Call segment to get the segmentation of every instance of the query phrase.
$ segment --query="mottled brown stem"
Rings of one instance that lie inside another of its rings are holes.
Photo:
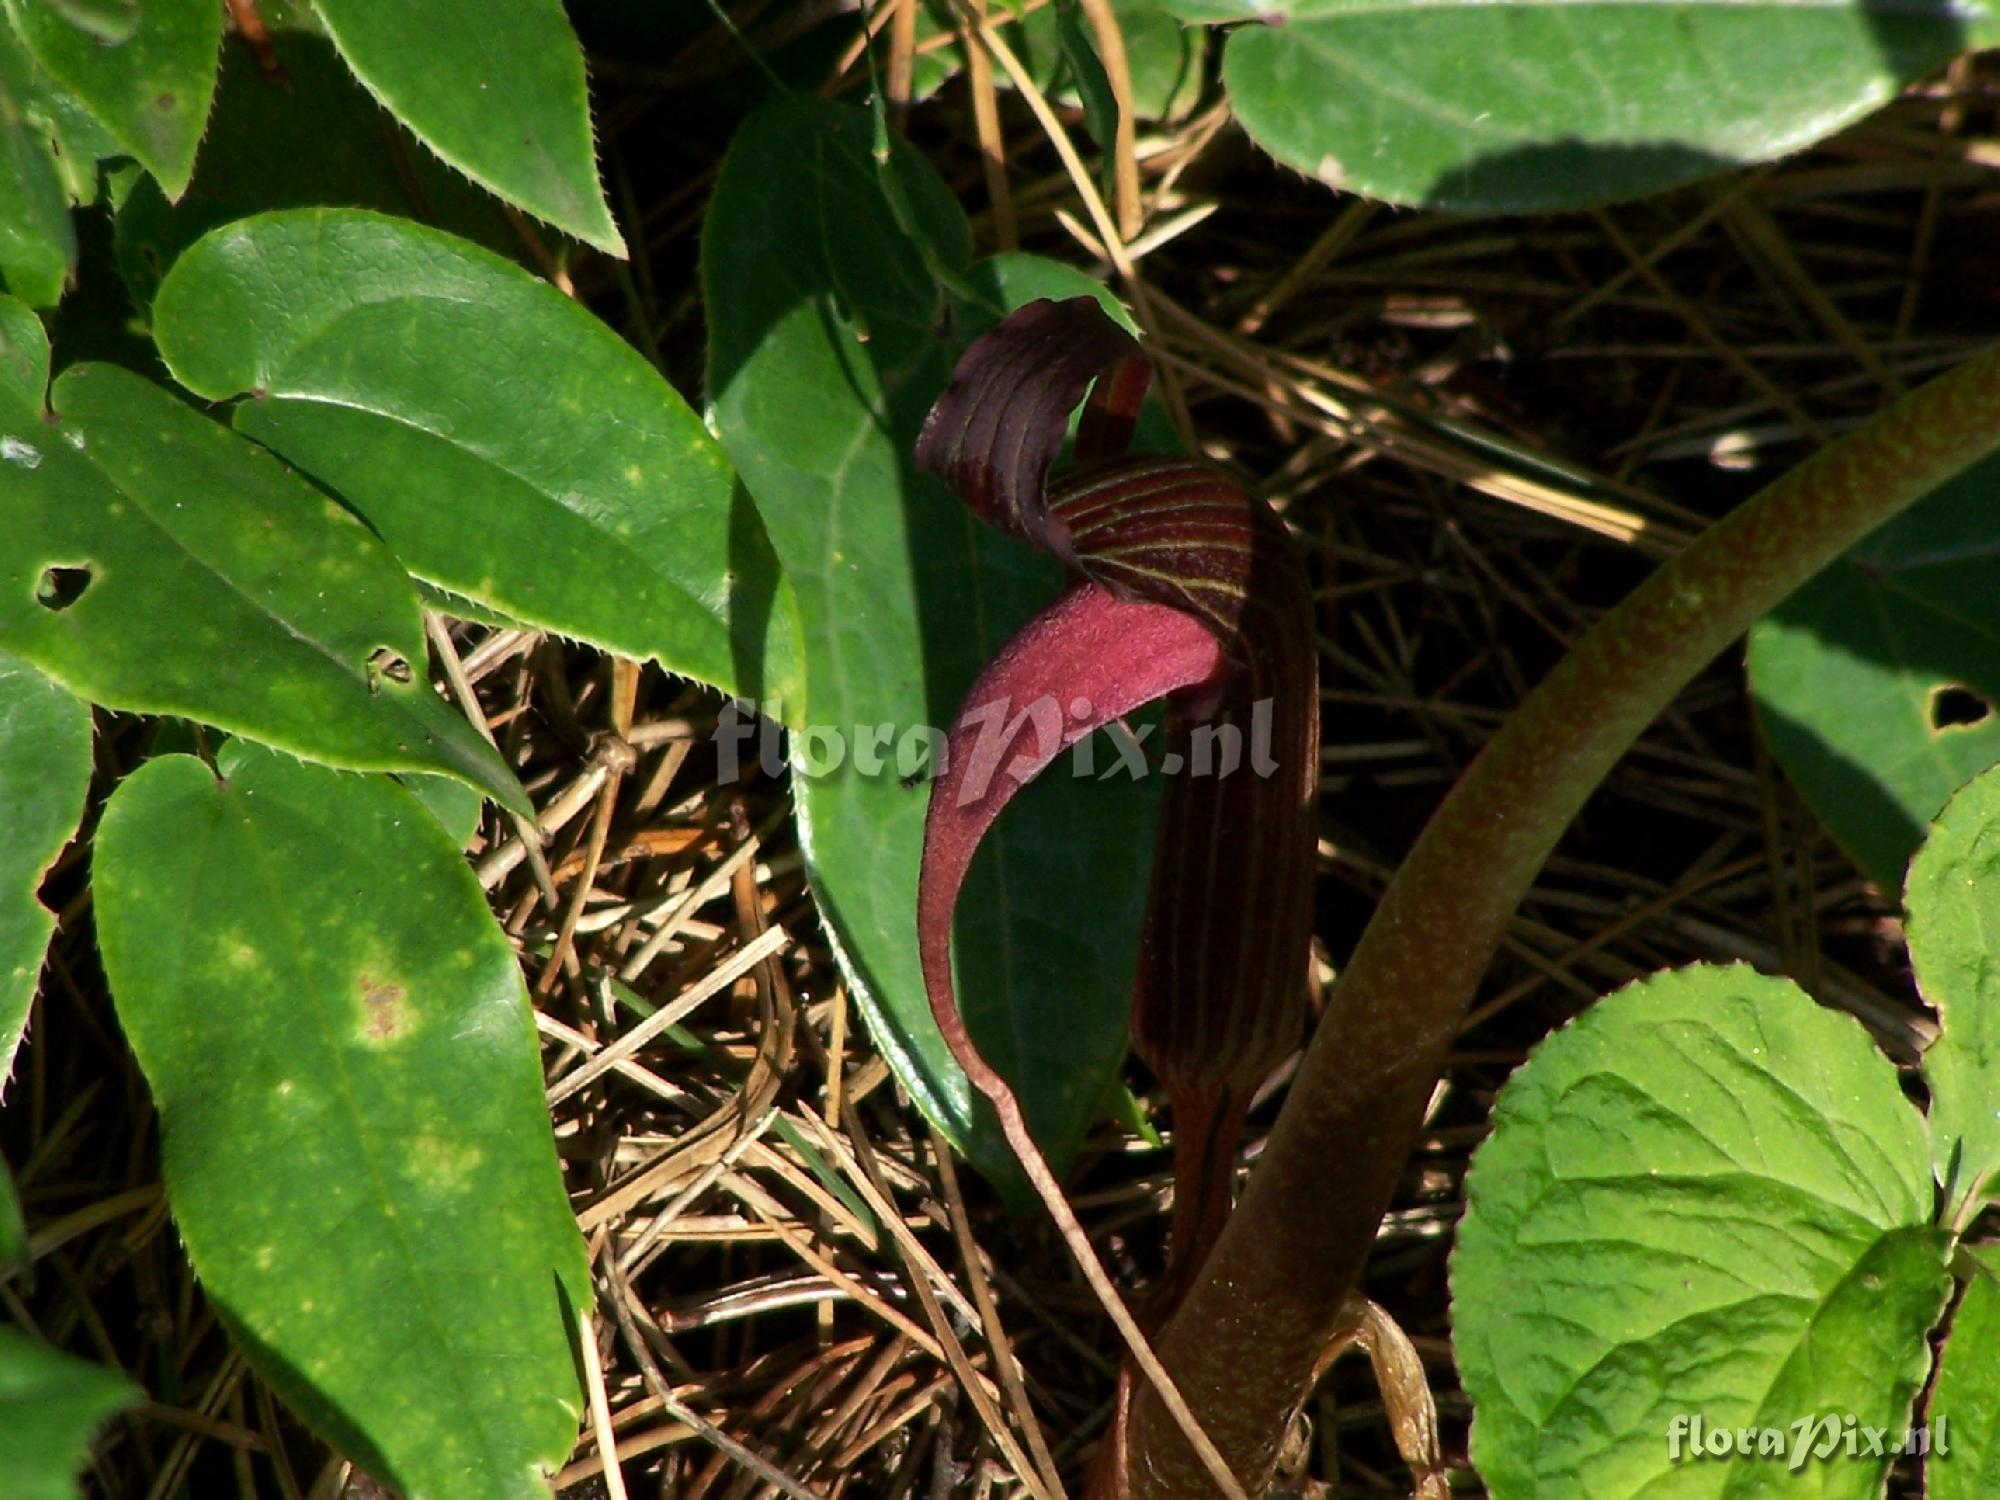
[[[1242,1201],[1184,1302],[1155,1342],[1169,1372],[1249,1493],[1261,1493],[1286,1425],[1356,1283],[1400,1175],[1449,1045],[1515,910],[1558,839],[1617,760],[1688,682],[1764,614],[1863,536],[2000,444],[2000,349],[1974,357],[1823,450],[1713,527],[1612,611],[1534,691],[1447,796],[1395,878],[1341,978]],[[1127,1461],[1134,1500],[1207,1500],[1215,1492],[1148,1391],[1135,1395]]]

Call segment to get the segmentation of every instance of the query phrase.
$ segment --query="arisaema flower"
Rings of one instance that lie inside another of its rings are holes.
[[[918,912],[920,951],[931,1007],[962,1068],[993,1101],[1016,1148],[1026,1132],[1012,1094],[969,1041],[954,998],[949,941],[957,896],[978,843],[1014,792],[1078,740],[1158,698],[1167,703],[1159,770],[1167,776],[1131,1020],[1134,1048],[1167,1089],[1174,1119],[1177,1184],[1172,1267],[1153,1312],[1162,1316],[1202,1258],[1228,1212],[1230,1167],[1252,1093],[1298,1042],[1304,1014],[1312,911],[1319,728],[1313,610],[1306,571],[1280,518],[1215,466],[1186,458],[1130,455],[1127,451],[1150,372],[1135,340],[1086,297],[1028,304],[968,348],[918,439],[917,464],[942,478],[980,519],[1059,558],[1070,571],[1069,587],[1004,646],[975,682],[951,729],[928,809]],[[1089,390],[1070,465],[1050,480],[1071,413]]]

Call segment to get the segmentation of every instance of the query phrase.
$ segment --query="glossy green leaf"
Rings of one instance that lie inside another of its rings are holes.
[[[252,217],[213,232],[178,260],[155,301],[156,339],[177,379],[210,400],[252,394],[235,412],[237,427],[319,479],[361,514],[415,575],[506,615],[760,699],[796,698],[796,626],[767,537],[720,447],[652,365],[576,303],[518,267],[450,235],[361,211],[300,210]]]
[[[1911,865],[1906,896],[1909,955],[1923,995],[1939,1012],[1941,1032],[1925,1053],[1924,1072],[1931,1096],[1932,1149],[1938,1181],[1947,1187],[1947,1221],[1960,1222],[1981,1200],[2000,1163],[2000,973],[1993,960],[2000,951],[2000,770],[1988,770],[1957,793],[1946,807]]]
[[[87,706],[24,662],[0,652],[0,826],[7,834],[0,842],[0,1093],[3,1097],[35,994],[55,919],[36,896],[42,877],[76,831],[91,773],[91,717]]]
[[[18,107],[23,118],[52,154],[52,163],[71,203],[91,202],[97,197],[99,161],[124,154],[121,145],[85,110],[72,93],[51,79],[34,59],[10,24],[0,24],[0,80]]]
[[[519,254],[523,245],[498,201],[412,142],[406,132],[360,85],[323,36],[275,25],[277,16],[267,15],[274,25],[270,45],[284,72],[281,81],[267,75],[250,49],[239,44],[225,45],[211,127],[187,192],[174,204],[149,180],[139,182],[116,211],[118,266],[138,308],[149,308],[162,277],[182,252],[211,228],[261,211],[315,205],[372,208],[445,228],[504,254]]]
[[[134,1400],[137,1393],[113,1372],[70,1356],[8,1328],[0,1327],[0,1493],[12,1500],[77,1500],[77,1481],[91,1436],[107,1418]]]
[[[211,0],[147,0],[134,31],[124,40],[110,45],[74,23],[55,0],[5,0],[7,13],[38,63],[76,98],[102,126],[176,197],[188,185],[214,90],[222,28],[222,7]]]
[[[1990,1245],[1967,1251],[1970,1272],[1940,1355],[1938,1377],[1927,1410],[1926,1500],[1989,1500],[2000,1491],[2000,1254]]]
[[[80,696],[115,708],[196,718],[315,759],[366,769],[434,771],[462,778],[521,811],[529,804],[497,753],[430,689],[420,614],[408,578],[365,527],[267,454],[136,375],[107,365],[73,365],[53,386],[47,413],[37,392],[48,363],[39,325],[15,312],[0,317],[0,505],[9,521],[0,531],[0,648],[20,656]]]
[[[1888,100],[1909,80],[1997,34],[1990,0],[1834,3],[1788,0],[1537,0],[1506,4],[1451,0],[1168,0],[1174,13],[1188,20],[1254,22],[1229,36],[1223,74],[1232,106],[1248,134],[1281,161],[1336,187],[1398,203],[1459,211],[1534,211],[1573,208],[1629,197],[1805,147]]]
[[[4,77],[0,75],[0,284],[34,306],[51,306],[58,301],[76,261],[77,246],[69,215],[69,202],[49,149],[47,136],[28,120]]]
[[[1778,1428],[1831,1412],[1900,1433],[1930,1360],[1925,1338],[1947,1294],[1943,1236],[1934,1228],[1925,1124],[1900,1091],[1895,1071],[1852,1018],[1819,1007],[1792,984],[1736,965],[1661,973],[1606,998],[1542,1044],[1499,1093],[1491,1136],[1474,1157],[1452,1270],[1454,1349],[1474,1410],[1471,1458],[1496,1500],[1619,1495],[1879,1497],[1888,1458],[1843,1456],[1793,1471],[1772,1456],[1673,1457],[1672,1437],[1698,1415],[1707,1431]]]
[[[566,1317],[591,1297],[582,1245],[563,1190],[546,1113],[536,1036],[517,962],[457,849],[416,799],[386,778],[350,776],[239,745],[224,781],[189,756],[146,763],[116,791],[97,834],[94,874],[100,944],[118,1015],[160,1112],[163,1185],[194,1269],[255,1369],[334,1444],[413,1500],[547,1500],[540,1472],[563,1459],[575,1435],[579,1403]]]
[[[363,84],[441,158],[483,186],[589,244],[622,256],[626,251],[599,186],[581,49],[559,0],[431,0],[419,7],[397,0],[315,0],[324,28]]]
[[[706,223],[702,260],[711,332],[710,389],[718,430],[761,509],[796,591],[806,638],[807,730],[793,738],[802,834],[812,884],[838,955],[878,1044],[926,1113],[993,1176],[1008,1177],[1012,1161],[935,1029],[920,976],[914,917],[925,795],[922,727],[948,725],[979,667],[1027,616],[1056,596],[1063,580],[1054,563],[981,526],[936,482],[913,472],[910,447],[963,342],[1017,300],[1097,289],[1075,272],[1020,256],[963,271],[970,235],[945,187],[909,152],[893,156],[903,200],[936,265],[968,278],[981,306],[949,302],[880,186],[865,113],[799,99],[755,115],[733,141]],[[1121,1056],[1155,809],[1155,786],[1078,781],[1058,765],[1010,808],[971,871],[957,924],[960,999],[981,1050],[1013,1081],[1044,1148],[1059,1162],[1073,1153]]]
[[[446,777],[405,775],[396,778],[434,817],[456,847],[465,848],[477,833],[483,810],[483,802],[479,795],[461,782]]]
[[[1750,637],[1749,680],[1769,747],[1821,820],[1868,875],[1885,890],[1896,890],[1927,825],[1957,787],[2000,759],[2000,594],[2000,542],[1991,519],[2000,500],[2000,457],[1975,466],[1860,543],[1755,628]]]

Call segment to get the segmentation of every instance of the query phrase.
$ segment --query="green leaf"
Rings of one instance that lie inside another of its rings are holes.
[[[91,1435],[107,1418],[133,1401],[137,1394],[124,1380],[104,1368],[74,1358],[8,1328],[0,1328],[0,1493],[12,1500],[73,1500],[80,1494],[75,1478],[82,1467]]]
[[[10,24],[0,24],[0,81],[13,98],[23,117],[51,155],[52,163],[71,204],[93,201],[98,194],[98,162],[122,154],[122,147],[86,111],[71,92],[53,81],[33,58]]]
[[[1200,92],[1206,29],[1185,27],[1154,0],[1112,0],[1126,49],[1136,118],[1143,120],[1176,119],[1192,107]],[[1058,33],[1058,14],[1055,5],[1040,5],[1009,25],[1005,37],[1030,75],[1054,101],[1077,106],[1085,100],[1067,67]],[[927,99],[962,67],[962,47],[947,46],[919,52],[914,59],[913,94]],[[955,22],[948,0],[928,0],[919,8],[918,35],[920,41],[954,32]],[[997,14],[1017,7],[1005,0],[997,0],[988,9]],[[1002,89],[1012,87],[1008,76],[996,69],[996,82]]]
[[[53,0],[5,0],[7,13],[35,59],[86,108],[93,117],[160,182],[170,196],[177,196],[189,182],[214,90],[222,28],[222,8],[211,0],[148,0],[130,38],[110,46],[74,23]]]
[[[460,777],[521,812],[530,805],[496,751],[430,689],[420,615],[407,577],[368,529],[261,450],[126,370],[104,365],[74,365],[54,385],[47,414],[37,395],[48,357],[38,326],[17,311],[0,318],[8,348],[0,377],[0,502],[9,522],[0,532],[0,644],[81,696],[114,708],[195,718],[312,758],[365,769],[433,771]]]
[[[190,185],[178,203],[171,203],[154,182],[142,180],[119,208],[116,217],[118,266],[138,308],[149,309],[162,277],[182,252],[211,228],[261,211],[315,205],[372,208],[443,227],[504,254],[518,254],[522,244],[498,201],[410,141],[400,125],[361,87],[324,37],[293,29],[276,29],[274,15],[271,47],[285,73],[282,82],[265,75],[254,53],[240,44],[225,47],[210,131]]]
[[[47,136],[28,121],[4,78],[0,76],[0,281],[25,301],[36,306],[52,306],[60,299],[68,277],[76,265],[77,246],[69,215],[69,202],[50,153]]]
[[[8,831],[0,846],[0,1096],[4,1091],[35,995],[54,919],[36,895],[43,876],[78,828],[91,773],[91,717],[87,706],[25,663],[0,652],[0,827]]]
[[[8,1271],[26,1263],[28,1256],[28,1241],[24,1218],[16,1187],[4,1161],[0,1161],[0,1272]]]
[[[1739,967],[1699,967],[1655,976],[1608,997],[1543,1043],[1499,1093],[1491,1137],[1474,1158],[1452,1271],[1454,1345],[1473,1408],[1472,1458],[1496,1500],[1518,1497],[1805,1495],[1879,1497],[1888,1459],[1843,1457],[1793,1471],[1773,1456],[1673,1460],[1675,1420],[1699,1416],[1706,1429],[1776,1428],[1830,1411],[1900,1433],[1929,1361],[1925,1337],[1946,1296],[1942,1235],[1931,1226],[1932,1195],[1923,1120],[1901,1095],[1895,1071],[1852,1018],[1819,1007],[1789,982]]]
[[[97,834],[94,873],[100,945],[117,1012],[161,1114],[163,1184],[194,1269],[255,1369],[332,1442],[403,1493],[433,1500],[547,1497],[537,1472],[562,1460],[575,1436],[579,1402],[566,1319],[590,1300],[588,1270],[553,1152],[534,1027],[515,957],[457,849],[415,798],[385,778],[344,775],[240,746],[225,781],[188,756],[146,763],[116,791]]]
[[[1752,630],[1748,677],[1769,747],[1825,825],[1877,885],[1893,892],[1930,821],[1957,787],[2000,759],[2000,722],[1991,705],[2000,700],[2000,545],[1991,522],[2000,494],[2000,457],[1978,464],[1863,541]]]
[[[1924,1492],[1928,1500],[1987,1500],[2000,1491],[2000,1253],[1985,1245],[1966,1254],[1971,1270],[1940,1355],[1940,1369],[1926,1415],[1931,1456],[1926,1463]]]
[[[1939,1011],[1941,1033],[1924,1054],[1924,1073],[1931,1095],[1930,1123],[1935,1174],[1947,1190],[1946,1222],[1961,1224],[1983,1199],[1988,1182],[2000,1167],[2000,1000],[2000,977],[1993,958],[2000,950],[2000,771],[1987,771],[1965,787],[1948,803],[1911,866],[1906,897],[1909,955],[1924,998]]]
[[[396,778],[435,818],[456,847],[464,849],[476,835],[483,809],[482,799],[462,782],[444,776],[406,775]]]
[[[401,0],[316,0],[316,9],[330,37],[363,84],[438,156],[483,186],[572,235],[616,256],[627,253],[599,186],[581,48],[558,0],[430,0],[418,7]]]
[[[755,115],[732,142],[706,223],[702,260],[711,332],[710,390],[717,427],[759,505],[797,595],[806,644],[807,732],[794,736],[802,841],[814,890],[842,965],[875,1039],[925,1113],[990,1175],[1011,1181],[1012,1159],[933,1025],[919,972],[914,915],[926,792],[918,779],[923,727],[949,724],[977,670],[1024,619],[1059,593],[1062,574],[1049,560],[981,526],[938,483],[913,471],[910,446],[962,343],[1017,300],[1102,290],[1064,268],[1018,256],[963,272],[970,234],[946,187],[906,149],[891,156],[910,218],[936,263],[980,289],[982,307],[948,304],[879,184],[867,114],[799,99]],[[1059,1163],[1074,1153],[1122,1053],[1157,786],[1076,781],[1058,766],[1010,807],[968,877],[957,929],[960,1000],[978,1045],[1015,1085],[1044,1149]],[[860,765],[860,735],[882,728],[882,766]],[[838,745],[854,753],[826,774],[813,774]]]
[[[156,339],[176,378],[210,400],[253,394],[235,413],[237,428],[300,466],[352,505],[418,577],[512,617],[760,699],[796,698],[796,626],[767,537],[720,447],[654,367],[576,303],[513,264],[442,233],[367,212],[303,209],[259,216],[217,230],[181,256],[155,302]]]
[[[1115,198],[1115,142],[1119,113],[1115,94],[1082,15],[1079,0],[1054,0],[1056,41],[1074,89],[1082,105],[1087,130],[1101,152],[1101,189],[1107,200]]]
[[[48,7],[83,33],[108,46],[122,45],[132,38],[142,19],[140,0],[46,0]]]
[[[1803,4],[1795,0],[1572,0],[1568,3],[1500,4],[1462,0],[1172,0],[1168,8],[1189,21],[1255,21],[1230,35],[1222,72],[1233,109],[1250,136],[1280,160],[1333,186],[1393,202],[1456,211],[1538,211],[1580,207],[1633,196],[1798,149],[1839,129],[1893,96],[1905,82],[1996,35],[1996,18],[1985,0],[1915,0],[1911,3]]]

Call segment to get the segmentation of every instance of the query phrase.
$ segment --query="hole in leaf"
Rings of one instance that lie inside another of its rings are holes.
[[[399,653],[387,647],[381,647],[372,652],[366,662],[371,683],[382,678],[398,683],[408,683],[413,679],[409,661]]]
[[[36,601],[51,612],[63,612],[79,600],[93,580],[94,575],[90,565],[71,566],[51,565],[44,569],[36,589]]]
[[[1935,733],[1972,727],[1987,721],[1993,716],[1994,706],[1989,700],[1975,691],[1962,685],[1949,685],[1932,690],[1929,698],[1928,714],[1931,731]]]

